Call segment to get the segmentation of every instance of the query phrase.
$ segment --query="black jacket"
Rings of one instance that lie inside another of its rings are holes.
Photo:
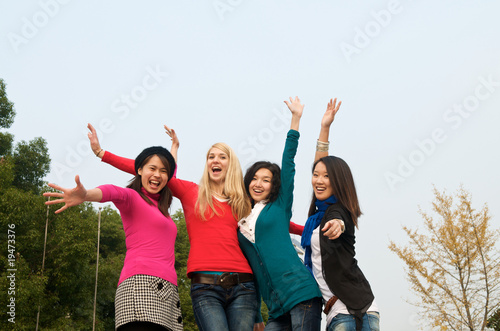
[[[361,329],[363,315],[371,305],[374,299],[374,295],[368,282],[357,264],[354,247],[355,241],[355,226],[349,212],[338,202],[328,207],[321,222],[320,229],[323,228],[326,222],[333,219],[340,219],[344,221],[345,227],[345,232],[338,238],[334,240],[330,240],[320,232],[320,244],[323,276],[330,290],[347,306],[348,310],[356,319],[356,330]]]

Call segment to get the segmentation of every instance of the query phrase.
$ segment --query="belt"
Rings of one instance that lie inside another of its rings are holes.
[[[338,299],[339,298],[335,295],[332,297],[331,297],[325,305],[324,312],[327,316],[332,307],[336,302]]]
[[[218,285],[226,289],[234,286],[240,283],[246,282],[253,281],[253,275],[248,273],[234,273],[224,272],[222,275],[210,274],[194,273],[191,279],[191,283],[209,284]]]

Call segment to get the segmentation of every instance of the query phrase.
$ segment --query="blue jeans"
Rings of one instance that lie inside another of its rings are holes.
[[[245,282],[226,289],[219,285],[195,283],[191,285],[191,295],[193,310],[196,322],[200,331],[252,331],[254,326],[258,304],[254,282]]]
[[[332,320],[328,326],[326,331],[355,331],[356,329],[355,320],[353,316],[348,314],[337,314]],[[379,331],[379,313],[375,312],[368,312],[363,315],[363,320],[362,331]]]
[[[284,330],[303,331],[319,331],[321,328],[321,315],[322,299],[319,297],[304,301],[296,305],[288,312],[275,319],[270,319],[265,327],[265,331],[280,331]]]

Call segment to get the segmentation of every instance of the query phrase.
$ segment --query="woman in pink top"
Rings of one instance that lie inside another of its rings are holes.
[[[86,201],[99,202],[112,201],[120,211],[126,236],[127,251],[115,298],[115,325],[118,330],[182,330],[183,328],[177,285],[177,276],[174,268],[175,260],[174,248],[177,229],[168,212],[172,199],[172,194],[167,185],[175,170],[175,160],[169,151],[162,147],[150,147],[141,152],[135,160],[134,167],[136,174],[126,189],[112,185],[103,185],[87,191],[80,182],[79,176],[74,177],[77,185],[74,189],[67,189],[51,183],[49,186],[64,193],[49,192],[43,195],[62,199],[45,202],[49,205],[64,203],[66,204],[55,212],[60,213],[69,207],[81,204]]]

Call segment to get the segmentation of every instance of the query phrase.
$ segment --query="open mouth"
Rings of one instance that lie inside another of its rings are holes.
[[[319,193],[321,193],[325,191],[327,189],[324,187],[315,187],[315,190]]]
[[[212,172],[215,173],[219,173],[223,170],[219,167],[215,166],[216,167],[212,167]]]
[[[160,182],[158,181],[153,180],[149,181],[150,186],[153,188],[159,188],[160,184]]]

